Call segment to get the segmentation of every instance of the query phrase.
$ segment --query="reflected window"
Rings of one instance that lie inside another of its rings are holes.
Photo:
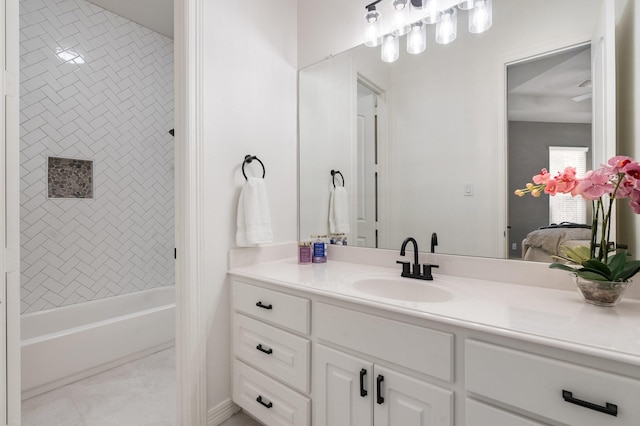
[[[571,194],[557,194],[549,199],[549,215],[550,223],[558,223],[566,222],[586,224],[587,209],[586,200],[581,197],[572,197]],[[571,147],[549,146],[549,171],[553,177],[559,172],[561,172],[567,167],[571,166],[576,168],[576,175],[580,177],[584,176],[586,172],[587,158],[588,147]]]

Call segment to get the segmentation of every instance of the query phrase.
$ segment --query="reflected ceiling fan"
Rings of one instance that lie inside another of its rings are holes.
[[[592,91],[587,92],[587,93],[573,97],[571,99],[576,102],[581,102],[592,98]],[[592,88],[592,80],[588,79],[579,84],[578,87],[585,88]]]

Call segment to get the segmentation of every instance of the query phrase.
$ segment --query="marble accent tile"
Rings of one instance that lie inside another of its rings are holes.
[[[52,157],[48,157],[48,198],[93,198],[93,161],[66,158]]]

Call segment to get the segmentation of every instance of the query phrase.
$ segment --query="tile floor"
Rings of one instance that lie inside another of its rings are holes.
[[[132,362],[24,401],[22,405],[22,426],[175,426],[176,402],[175,349],[171,348]]]
[[[171,348],[132,362],[24,401],[22,405],[22,426],[175,426],[176,402],[175,349]],[[261,426],[254,419],[240,412],[220,426]]]
[[[219,426],[261,426],[262,424],[258,422],[249,416],[242,412],[239,412],[231,418]]]

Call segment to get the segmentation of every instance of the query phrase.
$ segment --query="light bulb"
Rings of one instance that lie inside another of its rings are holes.
[[[410,29],[410,7],[405,7],[401,9],[396,9],[393,13],[393,22],[392,33],[397,36],[401,36],[407,34]],[[405,1],[406,6],[406,0]],[[395,7],[395,1],[394,4]]]
[[[441,13],[439,9],[440,9],[440,0],[424,0],[424,7],[426,14],[424,21],[427,24],[435,24],[439,18]]]
[[[399,37],[389,34],[384,37],[381,50],[381,57],[382,61],[390,63],[396,61],[399,57]]]
[[[411,29],[407,36],[407,52],[411,54],[418,54],[424,51],[426,47],[426,26],[422,22],[419,22],[412,24]]]
[[[365,15],[365,18],[368,23],[373,23],[377,22],[377,21],[380,16],[380,14],[376,9],[375,5],[371,5],[367,7],[367,11]]]
[[[393,7],[397,10],[402,10],[406,8],[408,0],[393,0]]]
[[[382,38],[379,33],[379,25],[377,21],[372,23],[367,23],[365,33],[365,40],[364,44],[368,47],[374,47],[379,46],[382,42]]]
[[[457,12],[455,8],[451,8],[443,12],[441,17],[436,26],[436,42],[440,44],[446,44],[450,43],[456,39],[457,33]]]
[[[484,1],[482,0],[460,0],[458,4],[458,8],[462,10],[470,10],[477,6]]]
[[[492,0],[485,0],[469,11],[469,32],[474,33],[481,33],[489,29],[492,25]]]

